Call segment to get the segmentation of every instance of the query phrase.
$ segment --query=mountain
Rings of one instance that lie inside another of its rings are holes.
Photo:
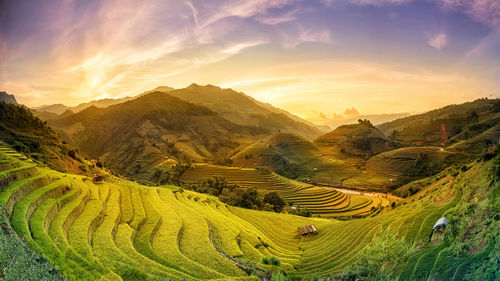
[[[193,84],[188,87],[183,89],[176,89],[166,86],[160,86],[150,91],[147,91],[137,96],[118,99],[104,99],[80,104],[74,107],[69,107],[59,104],[34,108],[36,114],[44,120],[61,118],[58,115],[68,110],[70,110],[76,113],[92,106],[103,108],[135,99],[153,92],[164,92],[188,102],[207,107],[218,114],[222,117],[236,124],[247,126],[256,126],[275,133],[283,131],[299,135],[307,138],[312,139],[322,134],[325,130],[325,126],[318,126],[286,111],[275,107],[269,104],[260,102],[240,92],[237,92],[231,89],[223,89],[212,85],[202,86]]]
[[[426,146],[432,145],[445,147],[459,151],[474,153],[482,153],[494,144],[498,143],[500,135],[499,125],[500,121],[500,99],[479,99],[475,101],[457,105],[451,105],[425,113],[399,119],[376,126],[380,130],[390,137],[391,140],[409,145]]]
[[[363,166],[363,172],[353,177],[346,179],[343,183],[344,187],[358,189],[362,187],[369,190],[377,190],[387,192],[408,182],[418,179],[434,175],[440,172],[444,169],[450,166],[465,163],[471,159],[467,155],[448,151],[437,147],[403,147],[378,154],[368,159]]]
[[[32,110],[34,110],[36,112],[52,113],[57,115],[62,113],[69,109],[69,107],[65,105],[61,104],[55,104],[51,105],[44,105],[37,107],[33,107]]]
[[[151,91],[148,91],[139,95],[132,97],[127,97],[114,99],[108,98],[104,99],[94,100],[71,107],[61,104],[45,105],[37,107],[31,109],[44,120],[51,119],[59,118],[57,115],[64,113],[69,110],[76,113],[81,111],[92,106],[100,108],[104,108],[113,105],[122,103],[136,98],[149,93],[157,91],[167,92],[173,90],[173,88],[166,86],[160,86]],[[53,114],[46,114],[51,113]]]
[[[68,108],[70,110],[76,113],[81,111],[92,106],[99,107],[97,108],[102,108],[109,107],[109,106],[121,103],[131,100],[135,99],[137,97],[127,97],[123,98],[113,99],[109,98],[97,100],[94,100],[86,103],[82,103],[76,106]]]
[[[146,178],[157,168],[169,168],[176,163],[194,161],[198,162],[211,161],[221,161],[235,148],[246,142],[251,142],[269,132],[262,128],[236,124],[223,118],[209,108],[187,102],[164,92],[151,92],[130,101],[104,108],[93,106],[75,114],[62,118],[48,121],[59,130],[64,137],[92,158],[98,158],[104,162],[106,166],[116,170],[125,175]]]
[[[279,133],[266,137],[236,152],[231,158],[233,166],[244,167],[266,167],[286,177],[294,179],[298,177],[307,177],[313,169],[304,166],[305,163],[312,161],[321,155],[321,151],[309,141],[299,136],[287,133]]]
[[[243,148],[236,150],[234,154],[231,158],[232,162],[232,166],[257,168],[255,167],[265,167],[287,178],[298,179],[315,183],[329,185],[339,185],[342,181],[359,173],[350,163],[328,157],[323,151],[312,142],[302,137],[287,133],[278,133],[264,138]]]
[[[202,86],[193,84],[186,88],[173,90],[167,92],[171,95],[189,102],[207,107],[216,112],[222,117],[234,123],[249,126],[257,126],[272,132],[286,132],[291,133],[312,139],[322,134],[322,130],[315,125],[285,111],[264,103],[259,102],[243,93],[235,91],[231,89],[224,89],[211,85]]]
[[[314,142],[317,146],[335,155],[341,155],[351,157],[360,157],[366,159],[376,154],[391,150],[396,148],[396,144],[390,140],[378,129],[372,125],[370,121],[366,120],[359,120],[358,124],[343,125],[330,132],[315,139]]]
[[[2,101],[8,104],[11,104],[18,105],[18,103],[15,98],[14,95],[10,95],[3,91],[1,92],[0,93],[0,102],[2,102]]]

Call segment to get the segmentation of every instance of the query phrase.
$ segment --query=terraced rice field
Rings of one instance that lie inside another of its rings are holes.
[[[298,136],[286,133],[280,133],[267,137],[246,147],[231,157],[234,166],[248,168],[265,167],[274,170],[278,164],[276,159],[283,159],[293,165],[303,167],[295,172],[297,176],[303,178],[309,178],[313,182],[324,185],[340,185],[344,180],[359,174],[359,172],[350,161],[340,159],[336,156],[327,154],[311,142]]]
[[[268,171],[250,168],[229,167],[204,164],[196,164],[195,166],[187,170],[183,175],[182,179],[186,181],[197,181],[215,176],[224,177],[229,183],[239,185],[243,187],[256,187],[261,193],[278,192],[283,199],[287,202],[293,203],[293,205],[308,209],[314,214],[322,217],[343,216],[361,216],[370,214],[372,207],[386,206],[390,204],[390,200],[386,198],[360,195],[347,194],[331,188],[320,187],[288,179],[274,173]]]
[[[84,176],[65,174],[36,166],[8,148],[2,147],[0,151],[0,203],[8,208],[11,223],[19,236],[27,240],[31,247],[45,256],[66,276],[74,280],[154,280],[171,278],[177,280],[259,280],[257,276],[251,276],[226,257],[263,269],[276,267],[262,264],[262,256],[277,256],[281,262],[281,269],[307,279],[316,276],[329,276],[340,272],[355,261],[357,255],[372,239],[375,233],[382,229],[392,229],[414,246],[428,238],[428,232],[437,217],[456,204],[456,199],[442,206],[433,206],[431,201],[408,204],[375,217],[343,222],[324,218],[307,218],[275,213],[250,210],[225,205],[213,197],[188,191],[179,192],[175,187],[148,187],[112,177],[106,183],[95,185]],[[441,269],[439,261],[451,254],[445,243],[419,251],[419,255],[409,261],[401,273],[401,280],[413,279],[433,273],[454,277],[461,275],[463,261],[457,261],[458,267]],[[324,197],[327,205],[337,201],[345,206],[346,195],[342,193],[331,193],[326,189],[297,184],[295,187],[309,203]],[[312,223],[317,226],[319,234],[306,239],[298,238],[296,227]],[[347,205],[360,206],[366,203],[351,196]]]
[[[426,155],[428,161],[432,161],[440,165],[449,157],[453,157],[454,153],[449,152],[437,147],[406,147],[381,153],[369,159],[366,163],[366,168],[364,172],[354,177],[349,178],[343,181],[343,185],[347,187],[364,187],[373,190],[378,190],[385,191],[387,186],[391,184],[399,181],[408,177],[408,172],[415,164],[416,159],[421,155]]]

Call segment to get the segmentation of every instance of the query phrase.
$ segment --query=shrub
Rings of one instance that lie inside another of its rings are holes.
[[[93,183],[100,183],[104,182],[105,178],[105,175],[101,174],[94,174],[93,177]]]
[[[274,273],[271,278],[270,280],[273,281],[284,281],[293,280],[289,278],[284,274],[284,273],[280,271],[281,272]]]
[[[140,271],[135,268],[128,266],[126,266],[121,275],[121,276],[124,281],[129,280],[151,280],[148,275]]]
[[[262,259],[262,263],[264,264],[271,265],[280,266],[281,262],[278,257],[272,256],[263,256]]]

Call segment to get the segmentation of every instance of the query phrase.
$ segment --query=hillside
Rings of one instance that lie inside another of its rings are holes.
[[[394,141],[401,142],[410,145],[427,146],[431,145],[438,146],[449,146],[455,144],[455,149],[475,153],[481,153],[494,144],[498,143],[500,133],[496,127],[500,120],[500,99],[479,99],[475,101],[457,105],[451,105],[422,114],[411,116],[376,126]],[[486,137],[474,138],[488,131]],[[474,145],[467,145],[468,139],[475,143]],[[456,143],[463,142],[460,146]]]
[[[32,112],[26,107],[0,102],[0,140],[9,144],[19,152],[26,154],[37,162],[48,166],[55,170],[82,173],[87,173],[89,172],[87,163],[78,155],[77,151],[60,140],[58,135],[44,122],[32,114]]]
[[[189,102],[207,107],[216,112],[222,117],[234,123],[249,126],[257,126],[271,132],[287,132],[302,136],[307,138],[312,139],[320,135],[322,131],[312,123],[306,121],[283,110],[274,107],[268,104],[261,103],[250,97],[240,92],[237,92],[231,89],[223,89],[212,85],[202,86],[193,84],[186,88],[169,91],[169,94]]]
[[[237,149],[235,153],[231,158],[233,166],[254,168],[259,167],[267,168],[283,176],[294,179],[329,185],[338,185],[345,179],[353,176],[359,173],[350,163],[334,158],[330,157],[313,143],[301,137],[287,133],[279,133],[264,138],[250,145]]]
[[[388,192],[404,183],[418,179],[428,177],[438,173],[449,166],[456,165],[467,162],[471,156],[459,153],[455,153],[436,147],[406,147],[381,153],[372,157],[365,162],[363,173],[357,175],[343,181],[343,185],[348,188],[376,190]]]
[[[295,135],[287,133],[279,133],[264,138],[241,149],[231,157],[232,162],[234,166],[243,167],[266,167],[280,174],[289,178],[306,177],[312,173],[312,168],[305,167],[305,164],[310,161],[314,161],[322,153],[312,143],[305,139]]]
[[[268,132],[260,128],[235,124],[221,117],[213,111],[205,107],[186,102],[163,92],[152,92],[130,101],[105,108],[90,107],[78,113],[63,118],[50,121],[51,125],[55,126],[72,143],[91,158],[103,161],[107,167],[114,169],[124,175],[138,178],[149,179],[156,168],[169,168],[177,162],[200,162],[224,159],[229,152],[243,143],[251,141]]]
[[[391,141],[379,130],[375,127],[367,120],[359,120],[358,124],[346,125],[341,126],[334,130],[315,139],[314,142],[317,146],[331,154],[343,157],[350,157],[366,159],[374,155],[397,148],[396,144]]]
[[[94,184],[85,177],[60,173],[25,162],[7,147],[2,146],[0,156],[4,162],[1,168],[0,177],[5,186],[0,192],[0,203],[6,207],[10,215],[10,221],[19,236],[27,240],[30,246],[54,263],[64,276],[76,280],[141,280],[174,279],[205,280],[209,279],[258,280],[256,276],[268,276],[283,271],[289,276],[309,280],[320,277],[332,277],[342,272],[336,279],[347,280],[370,278],[382,274],[392,280],[418,280],[431,278],[435,280],[494,280],[499,268],[496,258],[499,248],[499,223],[495,218],[496,198],[500,187],[499,180],[500,159],[498,155],[492,160],[475,162],[460,170],[451,170],[443,174],[439,183],[432,181],[417,194],[391,207],[387,207],[376,217],[347,221],[341,221],[302,217],[230,207],[209,196],[179,189],[173,186],[149,187],[112,177],[102,184]],[[319,234],[309,238],[298,238],[296,227],[312,223],[316,225]],[[444,232],[436,231],[430,240],[429,235],[436,220],[444,215],[450,220]],[[271,256],[278,261],[272,265],[268,264]],[[247,275],[253,270],[257,275]]]

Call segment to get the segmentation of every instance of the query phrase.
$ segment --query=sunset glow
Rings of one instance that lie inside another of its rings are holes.
[[[192,83],[209,84],[232,88],[316,122],[321,113],[328,115],[341,112],[353,106],[363,113],[420,112],[452,103],[468,101],[481,97],[498,97],[500,88],[500,2],[496,0],[351,0],[295,1],[291,0],[213,1],[139,1],[130,0],[88,1],[56,0],[46,1],[2,1],[0,28],[0,90],[16,95],[21,103],[31,106],[60,102],[69,106],[94,99],[133,96],[161,85],[182,88]]]

